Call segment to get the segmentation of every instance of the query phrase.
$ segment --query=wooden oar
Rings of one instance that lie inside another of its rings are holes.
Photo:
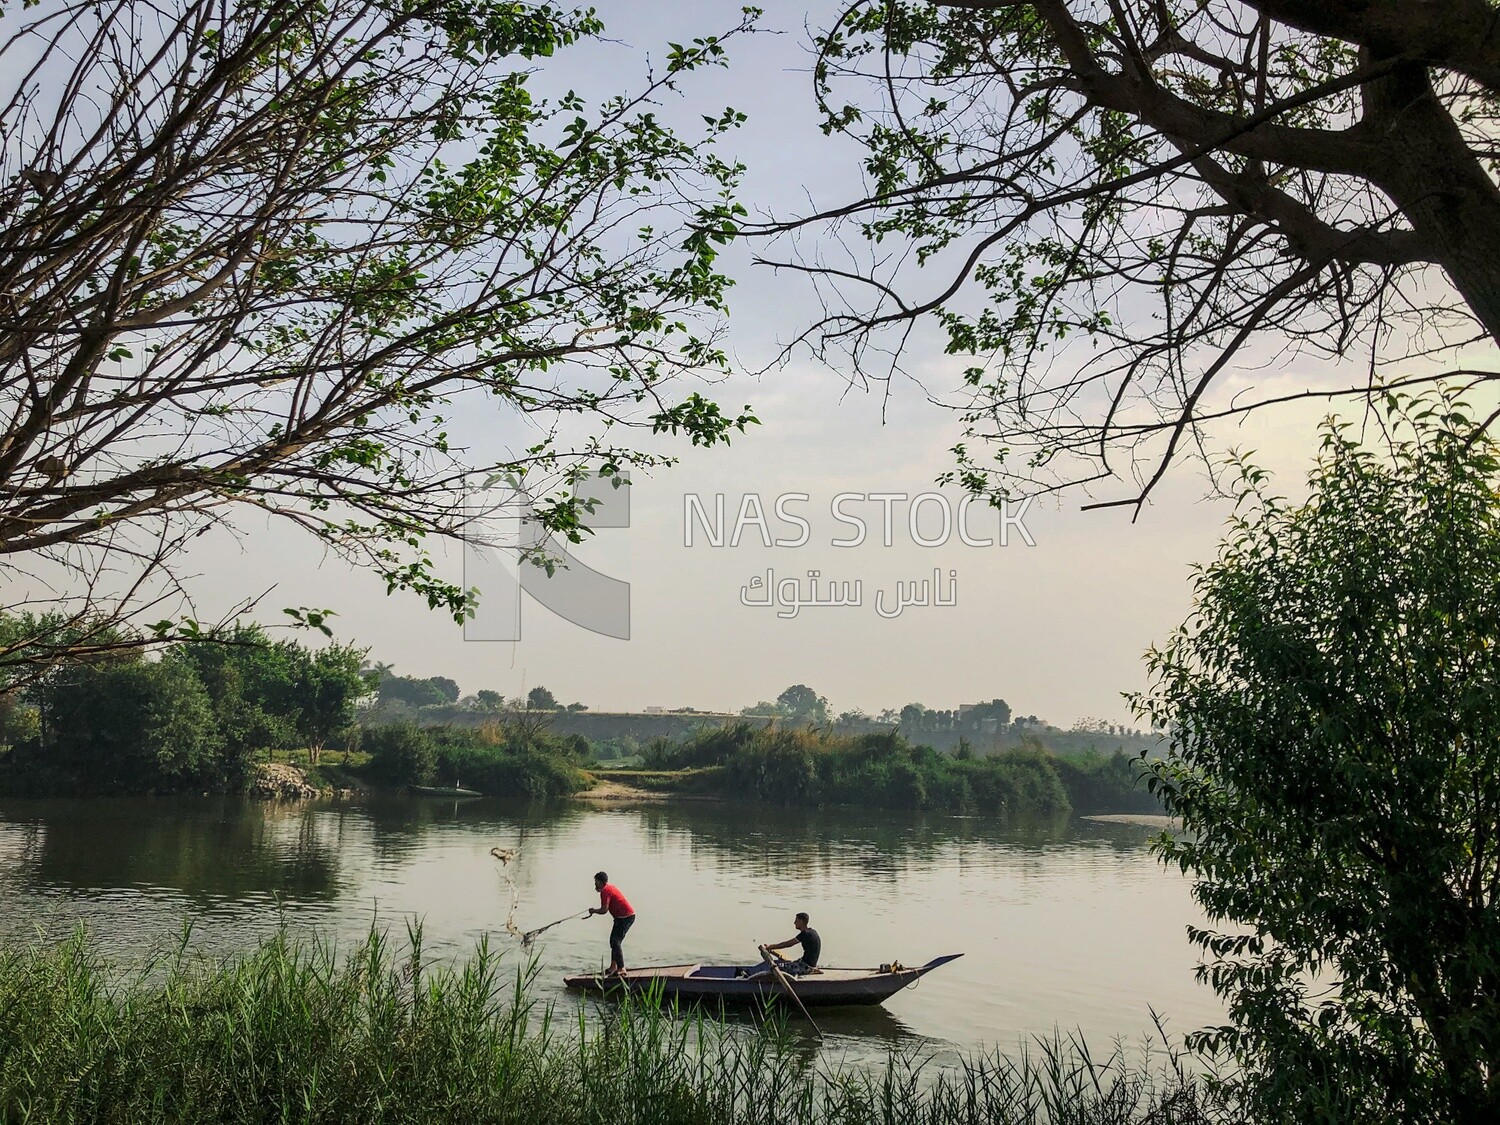
[[[777,964],[770,950],[764,946],[760,946],[760,952],[773,977],[794,1001],[804,1017],[821,1040],[821,1031],[811,1017],[790,981]]]

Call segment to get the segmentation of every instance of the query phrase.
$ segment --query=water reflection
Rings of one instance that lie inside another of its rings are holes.
[[[869,859],[872,873],[892,873],[901,865],[931,863],[945,859],[959,845],[1002,847],[1011,852],[1043,854],[1062,844],[1091,844],[1135,855],[1155,831],[1135,825],[1090,822],[1067,816],[1000,821],[995,818],[921,813],[895,813],[837,807],[820,809],[780,808],[747,805],[684,802],[642,806],[638,813],[647,839],[659,849],[673,849],[687,842],[710,849],[722,862],[740,858],[751,864],[778,863],[793,859],[822,868],[847,862],[851,856]]]
[[[185,802],[145,799],[100,799],[87,802],[59,801],[13,802],[0,806],[4,835],[19,850],[7,874],[31,889],[86,891],[139,887],[162,888],[179,892],[198,903],[258,897],[271,893],[300,900],[332,897],[338,890],[340,840],[336,822],[315,806],[206,799]]]

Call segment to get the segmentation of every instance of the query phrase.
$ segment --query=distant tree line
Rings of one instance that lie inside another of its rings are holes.
[[[741,710],[741,714],[748,717],[767,717],[783,719],[795,724],[823,724],[829,721],[828,701],[805,684],[795,684],[783,691],[774,702],[762,701]]]
[[[547,711],[564,710],[574,712],[587,710],[586,704],[576,702],[563,706],[548,688],[541,686],[533,687],[524,698],[509,699],[493,689],[481,689],[469,696],[463,696],[457,682],[444,676],[421,677],[397,675],[390,664],[371,665],[369,669],[374,678],[376,706],[391,711],[427,708],[458,708],[462,710],[497,713],[510,710]]]
[[[1141,769],[1125,753],[1059,758],[1034,741],[1017,750],[981,755],[964,746],[951,755],[909,741],[899,732],[845,734],[805,727],[770,727],[739,723],[724,727],[703,729],[681,744],[658,740],[647,747],[643,765],[658,769],[697,769],[683,783],[717,795],[791,805],[840,804],[1007,815],[1060,815],[1068,812],[1161,811],[1157,800],[1136,783]]]
[[[1117,749],[1147,753],[1161,742],[1156,734],[1091,718],[1080,720],[1069,731],[1053,726],[1034,714],[1015,715],[1009,702],[1000,698],[952,709],[930,708],[919,702],[880,710],[873,716],[857,708],[832,716],[827,699],[805,684],[791,685],[773,701],[761,701],[739,712],[746,718],[772,718],[794,726],[828,726],[847,733],[878,732],[883,728],[897,728],[904,734],[954,733],[997,746],[1022,746],[1033,735],[1053,750],[1066,754]]]
[[[857,708],[834,714],[827,698],[805,683],[792,684],[771,701],[763,700],[741,709],[740,715],[749,718],[768,718],[795,726],[829,726],[855,732],[896,726],[905,734],[954,733],[1020,746],[1027,734],[1038,734],[1047,745],[1066,753],[1108,748],[1108,740],[1115,739],[1117,748],[1142,750],[1141,742],[1158,742],[1154,734],[1093,718],[1078,720],[1069,731],[1053,726],[1036,715],[1016,715],[1003,697],[954,709],[931,708],[919,702],[883,709],[873,716]],[[509,699],[488,688],[464,697],[457,682],[444,676],[421,677],[397,675],[389,664],[372,665],[376,678],[376,705],[388,716],[429,709],[429,718],[439,722],[454,710],[498,713],[515,710],[580,712],[588,709],[581,701],[563,705],[549,688],[536,685],[523,697]],[[666,712],[672,714],[696,714],[696,708],[682,707]]]

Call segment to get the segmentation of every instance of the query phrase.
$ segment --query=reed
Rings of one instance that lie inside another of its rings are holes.
[[[1179,1068],[1128,1061],[1119,1049],[1100,1062],[1076,1041],[1054,1040],[1014,1057],[992,1052],[941,1068],[930,1056],[897,1054],[875,1069],[830,1066],[774,1020],[758,1030],[641,1001],[603,1008],[581,1007],[571,1019],[537,999],[536,964],[507,970],[486,943],[456,965],[429,962],[415,928],[400,949],[376,931],[343,957],[327,944],[295,942],[283,935],[225,961],[204,961],[178,948],[125,971],[105,962],[82,931],[59,944],[0,944],[0,1122],[150,1123],[380,1122],[521,1123],[647,1122],[665,1125],[754,1125],[786,1122],[1062,1125],[1198,1125],[1217,1120],[1200,1085]]]

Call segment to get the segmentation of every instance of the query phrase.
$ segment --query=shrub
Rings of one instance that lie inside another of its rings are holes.
[[[427,785],[432,783],[436,773],[437,757],[433,742],[423,730],[408,721],[377,727],[366,728],[361,735],[361,749],[371,755],[365,770],[372,779],[391,785]]]
[[[11,753],[12,786],[42,792],[64,791],[90,793],[174,792],[211,786],[234,765],[220,760],[223,744],[207,694],[191,668],[174,660],[112,659],[68,666],[55,674],[40,692],[43,739]]]

